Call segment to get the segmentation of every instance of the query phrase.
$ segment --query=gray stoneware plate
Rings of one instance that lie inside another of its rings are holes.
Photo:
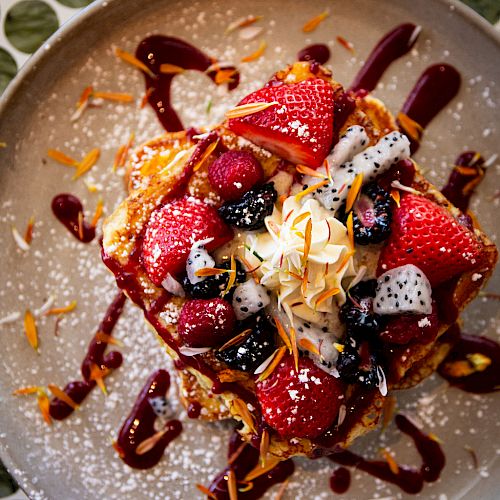
[[[234,93],[222,93],[199,73],[190,72],[175,79],[174,100],[186,125],[216,123],[227,109],[247,93],[261,86],[272,72],[293,61],[298,50],[312,42],[327,42],[332,50],[331,67],[337,80],[348,84],[377,40],[393,26],[409,20],[424,27],[414,51],[390,67],[376,93],[395,112],[421,71],[433,62],[448,61],[461,71],[464,83],[458,97],[430,125],[417,158],[432,181],[441,186],[457,154],[467,149],[478,149],[487,158],[498,152],[498,117],[500,102],[500,46],[498,35],[481,18],[457,3],[423,0],[329,2],[220,0],[189,3],[171,0],[119,0],[97,2],[68,23],[29,61],[1,99],[0,140],[8,145],[0,151],[1,316],[38,308],[53,294],[57,306],[77,298],[79,307],[60,321],[58,337],[54,335],[54,317],[39,319],[40,353],[36,355],[25,339],[21,320],[1,326],[0,390],[1,406],[0,448],[2,459],[32,498],[85,499],[197,498],[196,482],[206,484],[224,464],[229,425],[192,422],[179,410],[185,431],[172,443],[158,467],[144,472],[132,471],[119,460],[110,444],[150,371],[167,363],[164,353],[142,321],[140,312],[129,304],[115,331],[123,342],[124,366],[108,379],[109,397],[95,390],[78,412],[69,419],[49,427],[42,422],[34,397],[13,397],[11,392],[21,386],[52,383],[62,386],[79,375],[79,364],[89,340],[114,293],[113,280],[100,261],[98,241],[86,246],[76,241],[53,217],[49,205],[54,194],[71,191],[82,199],[89,215],[93,212],[99,194],[90,194],[82,180],[71,181],[72,170],[46,159],[47,148],[58,148],[79,159],[94,146],[103,150],[98,163],[84,179],[99,186],[108,214],[124,193],[121,175],[111,172],[114,153],[133,130],[139,143],[162,132],[153,111],[137,106],[144,91],[140,73],[114,58],[112,45],[133,51],[140,40],[152,32],[182,37],[222,60],[236,61],[255,50],[259,43],[223,35],[228,22],[247,14],[262,15],[263,37],[269,44],[264,58],[242,67],[242,84]],[[426,432],[433,432],[442,440],[448,463],[439,481],[425,487],[419,498],[498,498],[498,401],[496,395],[474,396],[449,388],[440,378],[431,378],[418,388],[399,395],[399,407],[415,418]],[[297,470],[286,490],[285,498],[326,498],[332,495],[327,482],[333,465],[327,461],[297,460]],[[472,204],[487,234],[498,235],[498,163],[494,163]],[[92,83],[98,90],[131,92],[136,103],[89,109],[80,120],[72,124],[69,119],[82,88]],[[477,299],[464,318],[466,331],[497,337],[500,318],[496,301]],[[356,449],[374,456],[381,443],[392,447],[400,463],[420,464],[407,439],[389,429],[382,437],[375,433],[356,444]],[[399,489],[354,471],[353,484],[344,499],[405,498]],[[34,213],[36,222],[33,244],[27,253],[16,246],[10,230],[13,224],[21,231]],[[305,21],[328,8],[332,15],[308,36],[300,30]],[[341,34],[355,45],[355,57],[334,41]],[[499,272],[487,288],[499,292]],[[477,469],[465,447],[474,448],[478,461]],[[210,99],[214,102],[209,115],[205,110]]]

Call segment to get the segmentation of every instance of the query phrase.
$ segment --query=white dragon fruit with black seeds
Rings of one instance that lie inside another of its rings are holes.
[[[296,319],[294,322],[295,326],[296,336],[299,350],[307,352],[307,354],[315,363],[318,367],[331,374],[337,376],[336,363],[339,353],[333,344],[338,341],[335,334],[331,332],[325,327],[322,328],[309,322],[301,321]],[[306,348],[307,343],[300,344],[301,339],[305,339],[313,345],[316,350],[320,353],[320,356],[316,353]]]
[[[191,284],[195,284],[200,282],[204,280],[204,277],[200,277],[195,275],[196,271],[201,270],[199,269],[214,267],[215,265],[215,261],[210,255],[206,249],[198,242],[193,245],[187,259],[186,264],[186,268],[187,276]]]
[[[363,127],[356,125],[348,128],[344,134],[339,139],[333,150],[327,158],[331,170],[337,168],[344,163],[351,160],[354,156],[365,148],[369,141],[369,139]],[[310,176],[305,176],[303,179],[303,184],[310,186],[319,182],[318,178]],[[315,171],[326,176],[327,174],[326,168],[322,166]]]
[[[173,412],[171,407],[166,397],[164,396],[158,396],[150,399],[149,398],[149,402],[154,412],[158,417],[163,419],[167,419],[171,417]]]
[[[390,270],[381,275],[377,280],[376,296],[373,300],[373,309],[375,313],[383,315],[391,315],[407,313],[422,314],[431,314],[432,310],[432,289],[428,279],[424,273],[417,267],[412,264],[408,264]]]
[[[265,287],[257,283],[252,278],[244,283],[236,287],[233,297],[232,304],[237,319],[240,320],[246,319],[265,307],[270,303],[270,298]]]
[[[381,139],[373,146],[367,148],[353,157],[351,161],[345,162],[336,168],[332,168],[331,172],[333,180],[332,182],[318,189],[312,193],[313,197],[322,203],[325,208],[335,213],[346,200],[349,190],[354,180],[358,174],[363,174],[363,185],[375,179],[375,177],[389,169],[393,164],[410,157],[410,144],[408,138],[399,132],[395,131],[388,134]]]
[[[339,139],[332,152],[327,158],[331,167],[336,168],[346,162],[351,160],[355,155],[364,150],[367,146],[369,139],[364,128],[358,125],[355,125],[348,128],[345,132]]]

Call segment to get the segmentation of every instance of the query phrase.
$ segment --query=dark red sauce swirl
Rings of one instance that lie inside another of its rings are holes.
[[[438,479],[445,464],[445,457],[439,443],[418,429],[409,419],[402,415],[396,415],[395,422],[400,431],[408,435],[414,442],[418,452],[421,456],[422,464],[420,468],[400,465],[397,473],[393,472],[386,461],[370,461],[348,450],[343,450],[329,455],[330,460],[344,466],[354,467],[382,480],[395,484],[407,493],[415,494],[421,491],[425,482],[433,482]],[[341,479],[338,478],[339,473],[337,469],[334,473],[334,486],[337,487],[337,480],[343,487],[348,481],[344,470],[341,474]]]
[[[120,352],[116,351],[112,351],[106,354],[107,343],[98,339],[95,335],[90,343],[85,357],[82,362],[81,369],[83,380],[73,381],[68,383],[63,390],[76,404],[81,404],[96,385],[96,382],[90,378],[91,368],[93,364],[102,369],[106,369],[113,370],[120,367],[122,360],[122,356]],[[121,315],[126,298],[122,292],[119,292],[107,310],[105,315],[98,328],[96,333],[103,333],[107,335],[111,335],[115,325]],[[73,413],[74,409],[65,402],[57,398],[53,398],[50,403],[50,415],[57,420],[62,420],[68,417]]]
[[[51,206],[55,216],[69,231],[75,238],[84,243],[90,243],[95,237],[95,227],[86,221],[83,215],[83,206],[80,200],[72,194],[63,193],[58,195],[53,198]]]
[[[168,444],[182,432],[182,423],[176,419],[167,421],[162,430],[163,434],[150,450],[142,454],[136,454],[137,446],[156,433],[155,422],[158,418],[150,402],[152,398],[165,396],[170,386],[170,378],[167,371],[160,369],[151,374],[141,391],[130,413],[121,427],[115,447],[118,451],[121,459],[128,465],[137,469],[147,469],[152,467],[160,461]]]
[[[156,113],[161,123],[167,131],[179,131],[185,129],[171,102],[171,84],[177,73],[164,74],[160,72],[161,64],[170,64],[186,70],[193,70],[204,72],[216,63],[216,60],[210,57],[194,46],[182,40],[172,37],[160,35],[153,35],[141,41],[136,50],[136,57],[150,69],[155,76],[145,74],[146,90],[149,103]],[[239,72],[233,67],[223,69],[235,70],[228,85],[230,91],[239,85]],[[215,69],[207,72],[207,76],[215,82],[217,72]]]

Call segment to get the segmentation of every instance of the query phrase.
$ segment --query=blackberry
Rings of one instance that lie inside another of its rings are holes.
[[[377,359],[374,352],[370,352],[370,348],[367,342],[362,342],[358,348],[358,343],[353,339],[348,337],[345,342],[343,352],[339,354],[336,367],[341,379],[347,383],[352,384],[361,384],[366,387],[374,387],[378,386],[379,382],[377,371]]]
[[[277,193],[272,182],[254,188],[246,192],[239,201],[225,202],[218,210],[220,215],[227,223],[242,229],[253,230],[259,229],[264,226],[264,218],[272,213],[277,197]]]
[[[185,291],[191,298],[204,299],[219,297],[224,290],[226,289],[230,274],[225,273],[207,277],[203,280],[192,285],[187,276],[184,277],[182,284]],[[246,273],[240,261],[236,258],[236,267],[237,271],[236,276],[236,281],[229,293],[225,295],[225,298],[231,299],[235,288],[237,285],[245,282],[247,278]],[[219,269],[230,269],[230,261],[226,261],[218,266]]]
[[[359,198],[354,205],[353,210],[353,230],[355,242],[361,245],[365,245],[379,243],[385,240],[389,236],[392,219],[392,202],[389,194],[376,183],[370,183],[363,189]],[[346,222],[348,214],[345,213],[345,204],[339,211],[339,220]]]
[[[348,333],[356,338],[373,337],[373,335],[379,333],[385,325],[383,317],[373,312],[373,299],[375,296],[377,284],[377,280],[373,279],[372,280],[362,281],[350,289],[346,302],[340,309],[339,317],[346,325]]]
[[[225,350],[216,352],[216,357],[225,363],[231,368],[247,372],[251,372],[255,369],[275,351],[275,327],[270,324],[264,313],[259,313],[239,323],[236,331],[240,332],[250,328],[253,332],[241,343]]]

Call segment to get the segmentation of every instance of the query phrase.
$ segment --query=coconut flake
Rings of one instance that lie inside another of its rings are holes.
[[[44,315],[46,312],[50,310],[56,298],[55,294],[51,294],[42,306],[34,311],[33,313],[35,317]]]
[[[180,282],[179,282],[168,272],[165,278],[161,284],[163,288],[173,295],[180,297],[185,297],[185,292]]]
[[[11,323],[15,322],[16,321],[21,318],[21,313],[17,311],[9,314],[0,319],[0,325]]]
[[[30,246],[20,234],[17,229],[13,225],[12,230],[12,234],[15,241],[19,248],[24,251],[28,251],[30,248]]]
[[[205,353],[210,351],[213,348],[209,347],[194,348],[192,347],[183,346],[179,348],[179,351],[182,355],[190,357]]]
[[[380,366],[377,366],[377,376],[379,381],[378,386],[378,388],[382,396],[386,396],[388,392],[386,378],[385,374],[383,370]]]

